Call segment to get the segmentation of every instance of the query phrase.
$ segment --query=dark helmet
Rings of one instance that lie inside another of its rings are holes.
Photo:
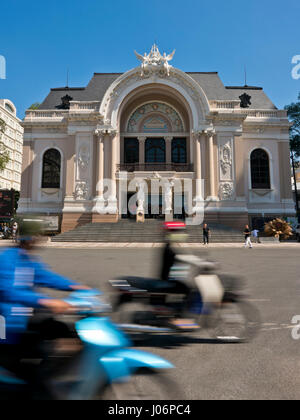
[[[171,232],[177,231],[181,231],[186,229],[186,224],[183,222],[177,222],[171,221],[173,222],[164,222],[163,226],[166,231]]]
[[[39,236],[43,234],[43,221],[35,218],[28,217],[24,217],[24,218],[17,221],[17,222],[19,226],[18,230],[19,234],[19,238],[21,241],[32,240],[33,237],[35,237]]]
[[[188,236],[186,230],[186,224],[183,222],[175,221],[177,222],[172,221],[174,222],[164,222],[163,226],[165,233],[165,234],[167,241],[172,242],[184,242],[186,241]]]

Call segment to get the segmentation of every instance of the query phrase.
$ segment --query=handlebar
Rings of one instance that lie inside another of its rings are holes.
[[[86,291],[77,291],[70,294],[64,301],[74,308],[74,312],[76,312],[79,314],[92,314],[107,313],[112,311],[111,305],[103,300],[100,296],[102,296],[101,292],[94,290],[88,290]]]
[[[216,269],[217,265],[216,263],[205,260],[193,255],[176,254],[176,260],[183,263],[192,265],[202,269],[207,269],[211,270]]]

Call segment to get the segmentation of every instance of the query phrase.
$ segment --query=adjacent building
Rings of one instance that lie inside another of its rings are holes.
[[[22,160],[23,148],[23,134],[24,130],[21,124],[21,120],[17,118],[17,113],[14,105],[9,99],[0,99],[0,117],[5,123],[5,132],[2,136],[2,141],[9,153],[10,160],[3,171],[0,171],[0,190],[8,190],[13,189],[20,192],[21,186]]]
[[[136,54],[141,63],[135,68],[125,73],[95,73],[86,87],[53,88],[38,110],[27,110],[24,122],[24,151],[21,198],[18,211],[60,217],[63,232],[88,222],[116,222],[121,218],[131,216],[132,180],[139,180],[138,214],[141,220],[157,217],[150,203],[156,201],[159,212],[166,205],[172,218],[183,217],[173,203],[192,201],[195,214],[204,204],[206,221],[218,223],[240,228],[245,224],[259,218],[295,215],[290,176],[289,125],[286,111],[277,109],[261,87],[247,86],[225,86],[216,72],[185,72],[169,65],[175,54],[161,54],[155,44],[149,54]],[[153,190],[152,181],[156,179],[169,181],[168,193]],[[192,190],[180,192],[173,185],[192,181]],[[106,194],[104,183],[108,178],[116,183]],[[107,212],[99,212],[98,203],[107,203]],[[131,187],[124,193],[119,184],[128,186],[131,181]]]

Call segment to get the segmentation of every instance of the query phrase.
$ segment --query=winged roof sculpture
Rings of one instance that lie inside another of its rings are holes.
[[[162,75],[170,76],[170,69],[173,67],[169,63],[173,58],[175,54],[175,49],[171,54],[167,55],[165,52],[162,56],[157,45],[154,43],[149,54],[145,53],[142,55],[135,51],[135,54],[138,60],[141,61],[141,76],[143,77],[147,75],[152,74],[157,71]]]

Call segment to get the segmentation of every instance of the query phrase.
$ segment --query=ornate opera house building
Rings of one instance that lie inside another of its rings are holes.
[[[139,190],[138,213],[142,220],[157,217],[151,210],[151,200],[157,202],[160,214],[166,200],[171,208],[171,217],[185,217],[172,207],[178,200],[177,193],[169,188],[167,200],[161,191],[151,191],[151,180],[156,179],[173,181],[169,185],[187,180],[192,181],[193,206],[197,209],[204,200],[205,220],[239,228],[256,217],[293,216],[295,212],[291,186],[289,143],[289,122],[285,111],[278,110],[261,88],[246,86],[224,86],[217,73],[186,73],[169,65],[174,54],[162,55],[154,44],[150,53],[143,56],[136,54],[141,63],[135,68],[123,74],[95,73],[86,88],[53,88],[38,110],[28,110],[23,123],[24,131],[24,145],[22,187],[19,212],[60,217],[63,232],[82,224],[93,222],[116,222],[123,217],[133,217],[127,205],[135,191],[120,192],[119,183],[129,183],[133,179],[143,180],[147,186]],[[109,211],[100,213],[97,203],[107,201]],[[103,182],[108,178],[116,184],[106,193]],[[183,192],[179,200],[183,202],[192,191]],[[196,179],[205,181],[197,184]]]

